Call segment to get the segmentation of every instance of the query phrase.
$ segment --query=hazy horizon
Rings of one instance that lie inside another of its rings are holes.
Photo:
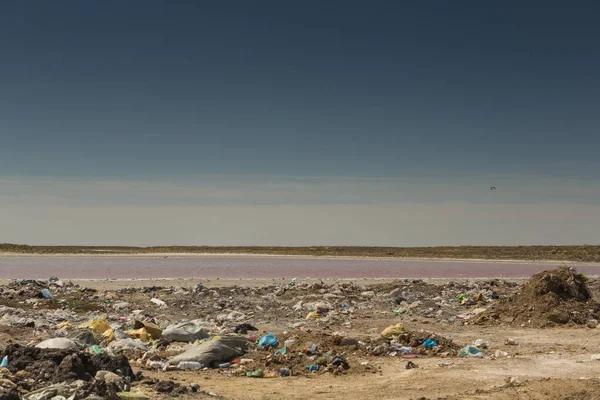
[[[25,0],[0,4],[0,33],[3,38],[0,102],[0,242],[48,245],[378,245],[382,246],[600,244],[600,116],[597,105],[600,94],[600,55],[595,50],[600,28],[595,20],[600,4],[584,1],[570,7],[562,2],[439,2],[404,3],[339,1],[286,4],[276,1],[203,3],[158,1],[98,2]]]

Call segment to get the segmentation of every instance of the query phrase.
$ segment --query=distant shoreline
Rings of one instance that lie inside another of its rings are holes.
[[[0,244],[0,257],[29,256],[54,256],[59,257],[86,256],[111,257],[116,256],[159,257],[279,257],[373,259],[390,259],[442,261],[499,261],[547,263],[577,262],[579,263],[600,262],[600,245],[564,246],[455,246],[433,247],[381,247],[337,246],[274,247],[258,246],[168,246],[143,247],[121,246],[33,246],[13,244]]]
[[[72,253],[12,253],[6,252],[0,254],[0,258],[46,257],[53,258],[87,258],[91,257],[98,258],[168,258],[200,258],[204,257],[243,258],[281,258],[304,259],[360,260],[391,260],[414,261],[445,262],[482,263],[490,263],[507,262],[519,264],[555,264],[560,265],[564,263],[568,263],[576,265],[600,266],[600,262],[592,261],[581,261],[551,260],[501,259],[452,258],[440,258],[424,257],[420,258],[410,257],[390,257],[348,256],[322,256],[300,255],[272,254],[236,253],[107,253],[80,253],[76,254]]]

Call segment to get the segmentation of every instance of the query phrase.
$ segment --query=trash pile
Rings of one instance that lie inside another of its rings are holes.
[[[440,322],[459,324],[466,322],[469,312],[473,307],[477,308],[486,307],[501,297],[505,297],[516,292],[519,287],[516,283],[496,279],[485,281],[449,282],[442,285],[425,283],[421,280],[407,281],[391,284],[381,285],[381,289],[389,289],[388,296],[392,298],[394,306],[393,312],[410,317],[430,318]]]
[[[502,303],[517,292],[519,285],[501,280],[453,282],[437,285],[417,280],[399,280],[386,284],[363,285],[346,281],[317,282],[279,281],[260,286],[207,287],[201,284],[191,287],[171,286],[154,286],[98,291],[53,278],[46,280],[19,280],[0,287],[0,347],[2,362],[0,369],[0,399],[22,398],[43,399],[61,396],[65,398],[147,398],[143,392],[151,391],[152,398],[192,393],[204,396],[198,385],[191,386],[134,375],[131,368],[160,376],[165,371],[190,371],[253,378],[308,376],[317,374],[350,375],[376,371],[372,362],[382,357],[413,359],[424,357],[483,357],[481,343],[465,347],[432,332],[407,329],[410,323],[422,318],[424,323],[470,324],[481,311]],[[381,332],[382,325],[357,336],[356,330],[367,326],[374,319],[394,322]],[[418,368],[412,360],[408,368]]]
[[[584,275],[569,267],[560,267],[555,270],[544,271],[532,276],[517,294],[501,300],[479,316],[476,320],[481,323],[499,323],[521,325],[540,328],[558,325],[571,324],[597,326],[600,313],[600,304],[592,299],[592,295],[587,285],[587,279]]]
[[[380,343],[376,347],[372,348],[371,353],[376,356],[384,355],[395,356],[400,356],[403,358],[419,358],[423,356],[456,356],[460,348],[457,344],[453,343],[451,339],[436,335],[436,334],[422,330],[417,332],[406,330],[403,323],[398,323],[388,327],[382,332]]]

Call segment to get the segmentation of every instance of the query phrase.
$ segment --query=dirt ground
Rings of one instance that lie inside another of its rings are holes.
[[[201,246],[124,247],[120,246],[34,246],[4,243],[0,243],[0,253],[31,254],[142,254],[246,254],[279,255],[370,257],[429,258],[516,260],[546,260],[599,262],[600,258],[600,246],[596,245],[568,246],[454,246],[432,247],[376,247],[354,246],[269,247],[249,246],[225,246],[221,247]]]
[[[406,329],[414,332],[427,331],[451,340],[461,347],[483,338],[488,344],[484,358],[463,358],[441,355],[407,359],[399,356],[376,355],[358,348],[349,348],[346,354],[350,367],[344,374],[300,372],[289,377],[250,378],[233,373],[231,369],[212,369],[193,371],[163,371],[150,368],[130,357],[133,372],[142,372],[144,377],[176,382],[184,386],[197,382],[204,394],[190,392],[178,395],[179,399],[210,398],[209,392],[218,397],[228,399],[467,399],[546,399],[567,400],[600,399],[600,360],[593,360],[592,355],[600,353],[600,330],[583,325],[559,325],[542,329],[516,325],[480,325],[473,322],[457,323],[453,316],[467,314],[493,305],[490,287],[500,300],[516,293],[523,281],[493,283],[482,280],[450,284],[445,280],[404,282],[388,280],[362,280],[358,282],[331,280],[298,281],[296,288],[289,288],[288,281],[258,280],[187,280],[81,281],[72,284],[97,290],[94,294],[79,295],[82,289],[73,290],[79,302],[66,290],[63,302],[29,304],[18,292],[10,301],[2,299],[0,306],[20,307],[28,312],[70,311],[83,317],[111,315],[110,305],[123,300],[153,316],[161,327],[182,318],[216,320],[218,315],[237,309],[246,314],[245,320],[259,328],[257,335],[273,333],[282,339],[292,336],[315,338],[317,334],[331,335],[335,332],[344,336],[377,343],[384,328],[402,321]],[[292,307],[298,300],[313,301],[323,298],[336,305],[349,303],[357,310],[321,321],[305,320],[306,310],[300,318]],[[0,349],[10,343],[30,343],[54,336],[54,328],[0,326]],[[486,304],[472,302],[462,305],[453,300],[456,293],[485,293],[489,300]],[[399,307],[393,297],[399,294],[406,297],[406,303],[414,304],[399,315],[392,310]],[[134,384],[132,391],[142,391],[154,398],[173,398],[147,390],[143,384]],[[448,298],[450,302],[436,312],[431,312],[433,298]],[[599,298],[600,280],[592,279],[587,283],[595,300]],[[170,304],[168,308],[158,309],[149,302],[150,297],[160,297]],[[269,352],[253,351],[248,356],[258,361]],[[306,322],[305,326],[291,330],[290,323],[295,320]],[[494,358],[496,350],[508,353],[507,357]],[[339,298],[325,297],[340,290],[344,292]],[[414,362],[419,368],[405,369],[408,361]],[[199,284],[203,285],[200,294],[193,294],[193,290]],[[513,338],[517,345],[505,344],[508,338]],[[365,295],[365,291],[373,291],[375,295]],[[0,289],[9,282],[0,282]]]

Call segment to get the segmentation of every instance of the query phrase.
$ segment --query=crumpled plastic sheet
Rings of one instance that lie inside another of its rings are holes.
[[[71,383],[61,383],[49,386],[29,393],[23,396],[23,400],[75,400],[78,392],[86,383],[82,380],[78,380]]]

